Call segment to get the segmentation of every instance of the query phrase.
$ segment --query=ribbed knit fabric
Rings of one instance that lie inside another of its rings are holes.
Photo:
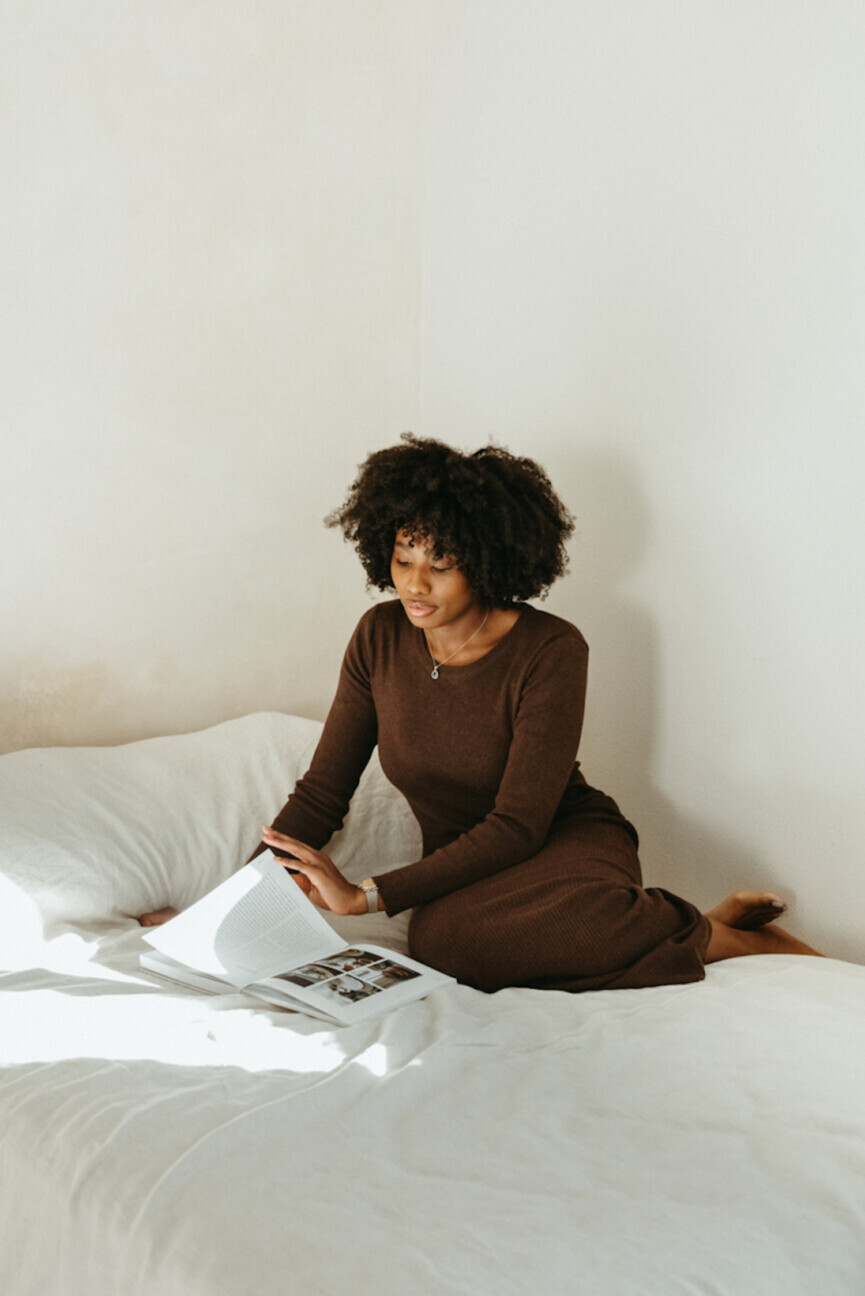
[[[423,631],[411,625],[399,601],[375,605],[361,620],[346,650],[337,692],[311,765],[274,821],[276,829],[320,849],[341,825],[353,792],[377,742],[384,772],[408,800],[423,830],[423,857],[375,878],[389,914],[414,906],[409,946],[416,957],[486,991],[518,985],[574,990],[664,984],[702,979],[709,924],[694,906],[658,888],[642,889],[635,833],[612,800],[587,785],[575,760],[583,717],[588,649],[578,630],[563,620],[524,604],[512,629],[483,657],[466,666],[442,666],[435,681]]]

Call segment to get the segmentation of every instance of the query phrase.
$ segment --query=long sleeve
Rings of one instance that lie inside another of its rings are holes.
[[[319,850],[343,824],[350,801],[377,741],[377,721],[370,685],[370,639],[373,608],[360,621],[350,641],[343,659],[337,690],[309,768],[273,821],[275,829]]]
[[[502,751],[503,767],[494,785],[492,808],[478,822],[418,861],[375,878],[389,914],[431,900],[528,859],[541,849],[568,784],[586,785],[574,767],[584,712],[588,650],[579,632],[566,623],[556,620],[557,629],[534,645],[534,651],[498,683],[497,692],[477,681],[459,681],[470,690],[454,700],[450,755],[453,781],[460,780],[462,769],[470,771],[486,744],[491,754],[490,770],[494,770],[497,745]],[[510,724],[502,723],[506,695]]]

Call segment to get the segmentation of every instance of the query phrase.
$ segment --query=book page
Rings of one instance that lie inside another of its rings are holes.
[[[337,953],[346,945],[268,850],[188,909],[158,928],[146,932],[144,939],[159,951],[202,972],[222,976],[239,988],[275,973]]]
[[[261,982],[254,988],[266,999],[271,993],[280,1002],[287,991],[315,1014],[327,1013],[340,1024],[369,1019],[426,995],[443,986],[455,983],[453,978],[390,949],[366,944],[355,946],[345,946],[336,954],[291,969]]]

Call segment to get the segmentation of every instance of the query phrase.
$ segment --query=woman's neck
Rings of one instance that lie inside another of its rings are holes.
[[[424,632],[430,652],[436,662],[442,663],[449,657],[447,664],[456,666],[469,664],[484,656],[512,629],[520,614],[518,609],[492,609],[485,613],[478,608],[478,617],[474,625],[467,619],[464,624],[459,623]]]

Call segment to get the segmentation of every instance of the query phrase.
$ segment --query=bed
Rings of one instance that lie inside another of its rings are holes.
[[[702,984],[582,995],[514,989],[490,995],[453,985],[369,1025],[339,1028],[232,993],[217,997],[160,985],[137,968],[143,937],[134,915],[161,903],[188,904],[238,868],[310,758],[320,726],[295,717],[259,713],[203,731],[115,747],[22,751],[0,758],[0,1130],[0,1289],[8,1296],[331,1296],[586,1294],[593,1296],[862,1296],[865,1279],[865,967],[831,960],[761,957],[713,965]],[[332,852],[353,880],[413,858],[418,830],[405,804],[372,763]],[[406,919],[375,915],[347,920],[346,934],[406,951]]]

